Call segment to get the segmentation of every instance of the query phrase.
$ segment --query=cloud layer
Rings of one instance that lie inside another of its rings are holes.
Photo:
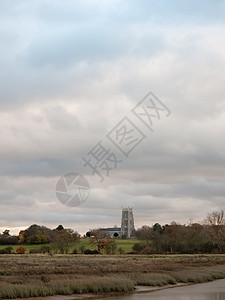
[[[134,206],[136,227],[157,222],[166,223],[172,220],[187,223],[191,218],[198,222],[211,210],[224,209],[225,179],[224,127],[225,123],[224,76],[225,68],[224,1],[171,1],[94,1],[61,1],[57,0],[32,2],[24,0],[0,3],[0,64],[0,134],[1,138],[0,157],[0,229],[8,228],[15,233],[33,223],[54,227],[61,223],[82,232],[94,227],[120,225],[121,206]],[[91,196],[82,206],[74,208],[65,207],[55,198],[55,186],[60,176],[69,172],[79,172],[86,175],[91,187]],[[148,137],[126,158],[105,136],[124,116],[128,116]],[[92,176],[90,168],[84,166],[82,159],[100,140],[109,149],[117,154],[121,162],[102,184],[97,175]],[[170,116],[155,122],[153,134],[130,111],[150,90],[173,112]]]

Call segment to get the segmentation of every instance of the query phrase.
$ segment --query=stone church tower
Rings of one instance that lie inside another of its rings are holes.
[[[123,236],[127,238],[131,238],[133,235],[134,229],[134,225],[133,208],[122,208],[122,212],[121,227],[121,234],[122,238]]]

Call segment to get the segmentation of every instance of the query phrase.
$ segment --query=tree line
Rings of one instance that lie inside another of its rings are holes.
[[[224,211],[216,211],[211,213],[200,223],[192,223],[188,225],[181,225],[175,222],[161,226],[158,222],[152,226],[144,225],[135,231],[135,237],[141,241],[133,245],[133,251],[129,254],[144,254],[177,253],[184,254],[207,253],[225,253],[225,218]],[[40,244],[48,244],[29,250],[33,253],[68,253],[69,249],[74,243],[79,241],[80,237],[79,233],[71,229],[66,229],[61,225],[52,230],[44,226],[34,224],[25,230],[21,231],[18,236],[11,236],[9,230],[5,230],[0,236],[0,245],[19,245],[17,252],[21,254],[25,252],[23,245]],[[122,248],[117,249],[116,238],[110,238],[109,233],[98,229],[93,229],[86,233],[90,243],[96,250],[86,249],[82,244],[79,251],[84,254],[114,254],[118,252],[123,255],[124,252]],[[5,250],[0,250],[6,253],[12,253],[12,248],[6,246]],[[74,249],[73,253],[76,254],[78,250]]]
[[[175,222],[162,226],[158,223],[154,224],[152,227],[145,225],[138,229],[135,233],[136,237],[143,241],[138,243],[134,244],[133,249],[134,253],[152,254],[155,253],[179,253],[183,254],[206,253],[225,253],[225,220],[224,211],[214,211],[207,216],[201,223],[194,223],[187,225],[181,225]]]
[[[5,230],[0,236],[0,245],[23,245],[44,244],[49,244],[52,246],[43,246],[39,248],[33,249],[33,252],[37,252],[44,253],[51,251],[55,253],[67,253],[70,246],[72,244],[80,239],[80,234],[72,229],[66,229],[61,225],[54,229],[53,230],[46,227],[33,224],[27,229],[20,232],[18,236],[10,236],[9,230]],[[17,253],[24,253],[23,247],[21,246],[18,249]],[[6,252],[10,251],[9,247],[7,247]]]

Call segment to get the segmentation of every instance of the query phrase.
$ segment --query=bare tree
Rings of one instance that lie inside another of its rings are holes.
[[[206,218],[203,223],[205,224],[203,225],[217,226],[221,225],[225,225],[225,220],[224,211],[222,210],[220,211],[213,211],[212,213],[208,214]]]
[[[225,220],[224,211],[220,210],[222,211],[215,211],[209,214],[203,222],[204,226],[205,224],[206,235],[208,239],[208,240],[213,246],[216,252],[223,253],[224,253],[225,249]]]

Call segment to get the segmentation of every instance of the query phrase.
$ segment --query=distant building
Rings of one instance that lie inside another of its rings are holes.
[[[133,237],[134,233],[134,225],[133,208],[122,208],[122,212],[121,227],[121,237],[124,237],[129,238]]]
[[[100,231],[105,232],[107,232],[110,238],[114,238],[121,237],[121,228],[119,227],[115,227],[111,228],[100,228]]]
[[[124,238],[132,238],[134,235],[134,224],[133,209],[131,208],[122,208],[122,212],[121,227],[118,227],[116,226],[112,228],[100,228],[100,231],[103,232],[107,232],[110,238],[117,238],[115,237]]]

